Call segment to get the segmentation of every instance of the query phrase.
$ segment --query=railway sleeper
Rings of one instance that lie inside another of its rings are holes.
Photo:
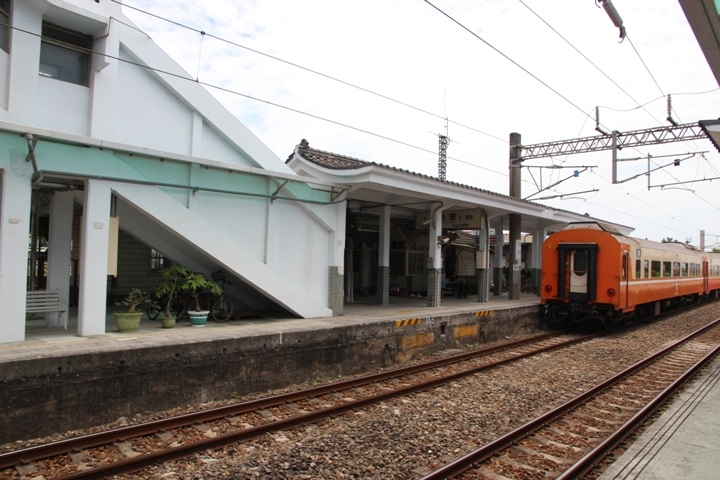
[[[530,447],[523,445],[513,445],[511,448],[518,451],[530,456],[540,456],[555,463],[562,465],[571,465],[575,463],[575,461],[571,459],[558,457],[553,455],[547,454],[543,452],[538,451]]]
[[[626,420],[616,420],[607,417],[621,417],[623,414],[600,409],[586,405],[582,407],[582,411],[577,412],[577,416],[582,416],[604,424],[613,425],[620,425],[624,424]]]
[[[476,471],[485,477],[491,480],[514,480],[502,475],[488,468],[484,467],[479,467]]]
[[[593,404],[587,404],[583,406],[583,410],[586,411],[595,412],[603,418],[608,416],[613,417],[629,417],[634,412],[638,409],[631,407],[625,407],[623,408],[605,403],[603,404],[598,402]],[[613,410],[614,407],[617,410]]]
[[[558,424],[565,425],[571,429],[578,430],[586,432],[595,433],[603,435],[608,435],[614,432],[613,430],[603,429],[590,426],[584,423],[581,423],[568,418],[557,419]],[[584,436],[581,434],[576,434],[581,438]],[[582,415],[591,418],[591,416],[587,415]]]
[[[559,471],[558,470],[557,475],[550,476],[551,470],[544,468],[537,467],[520,462],[506,455],[501,455],[496,458],[500,463],[513,468],[516,469],[542,475],[550,478],[554,478],[563,472]],[[500,465],[494,464],[491,466],[498,466]]]
[[[592,450],[586,447],[580,447],[556,441],[548,438],[544,436],[540,433],[536,432],[532,437],[532,440],[549,447],[571,450],[576,453],[584,454]]]

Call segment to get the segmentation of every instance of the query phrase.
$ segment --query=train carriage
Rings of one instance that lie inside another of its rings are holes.
[[[615,324],[620,320],[652,315],[669,308],[698,301],[707,296],[717,297],[720,290],[720,254],[705,253],[690,245],[676,242],[662,243],[624,236],[606,226],[596,222],[570,224],[563,230],[548,236],[543,245],[543,257],[541,302],[545,307],[545,318],[548,323],[560,323],[570,320],[577,323],[599,322],[607,326]]]

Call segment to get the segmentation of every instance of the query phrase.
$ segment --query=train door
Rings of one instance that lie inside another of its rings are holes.
[[[587,303],[596,300],[597,270],[597,254],[598,248],[596,244],[562,244],[558,244],[558,294],[559,298],[565,298],[574,303]]]
[[[622,256],[621,265],[621,271],[620,286],[619,290],[620,294],[619,303],[619,308],[628,308],[629,286],[629,281],[628,283],[629,274],[628,270],[629,266],[628,252],[623,252]]]
[[[709,282],[708,275],[709,271],[708,266],[708,261],[703,259],[702,263],[702,267],[703,287],[703,293],[709,293]]]

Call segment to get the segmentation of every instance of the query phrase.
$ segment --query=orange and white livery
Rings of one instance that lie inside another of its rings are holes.
[[[621,320],[650,316],[670,308],[698,301],[708,297],[718,298],[720,291],[720,254],[702,252],[691,245],[676,242],[662,243],[624,236],[596,222],[570,224],[563,230],[548,236],[543,245],[541,302],[545,307],[545,318],[548,323],[571,321],[578,323],[597,321],[609,326]]]

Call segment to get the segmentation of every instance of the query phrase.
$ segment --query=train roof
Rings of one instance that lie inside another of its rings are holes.
[[[581,229],[601,231],[608,233],[615,237],[619,242],[630,243],[642,248],[653,248],[665,250],[673,250],[681,253],[690,251],[699,253],[700,249],[686,242],[658,242],[624,235],[611,225],[601,222],[574,222],[567,225],[563,230],[570,230]]]

